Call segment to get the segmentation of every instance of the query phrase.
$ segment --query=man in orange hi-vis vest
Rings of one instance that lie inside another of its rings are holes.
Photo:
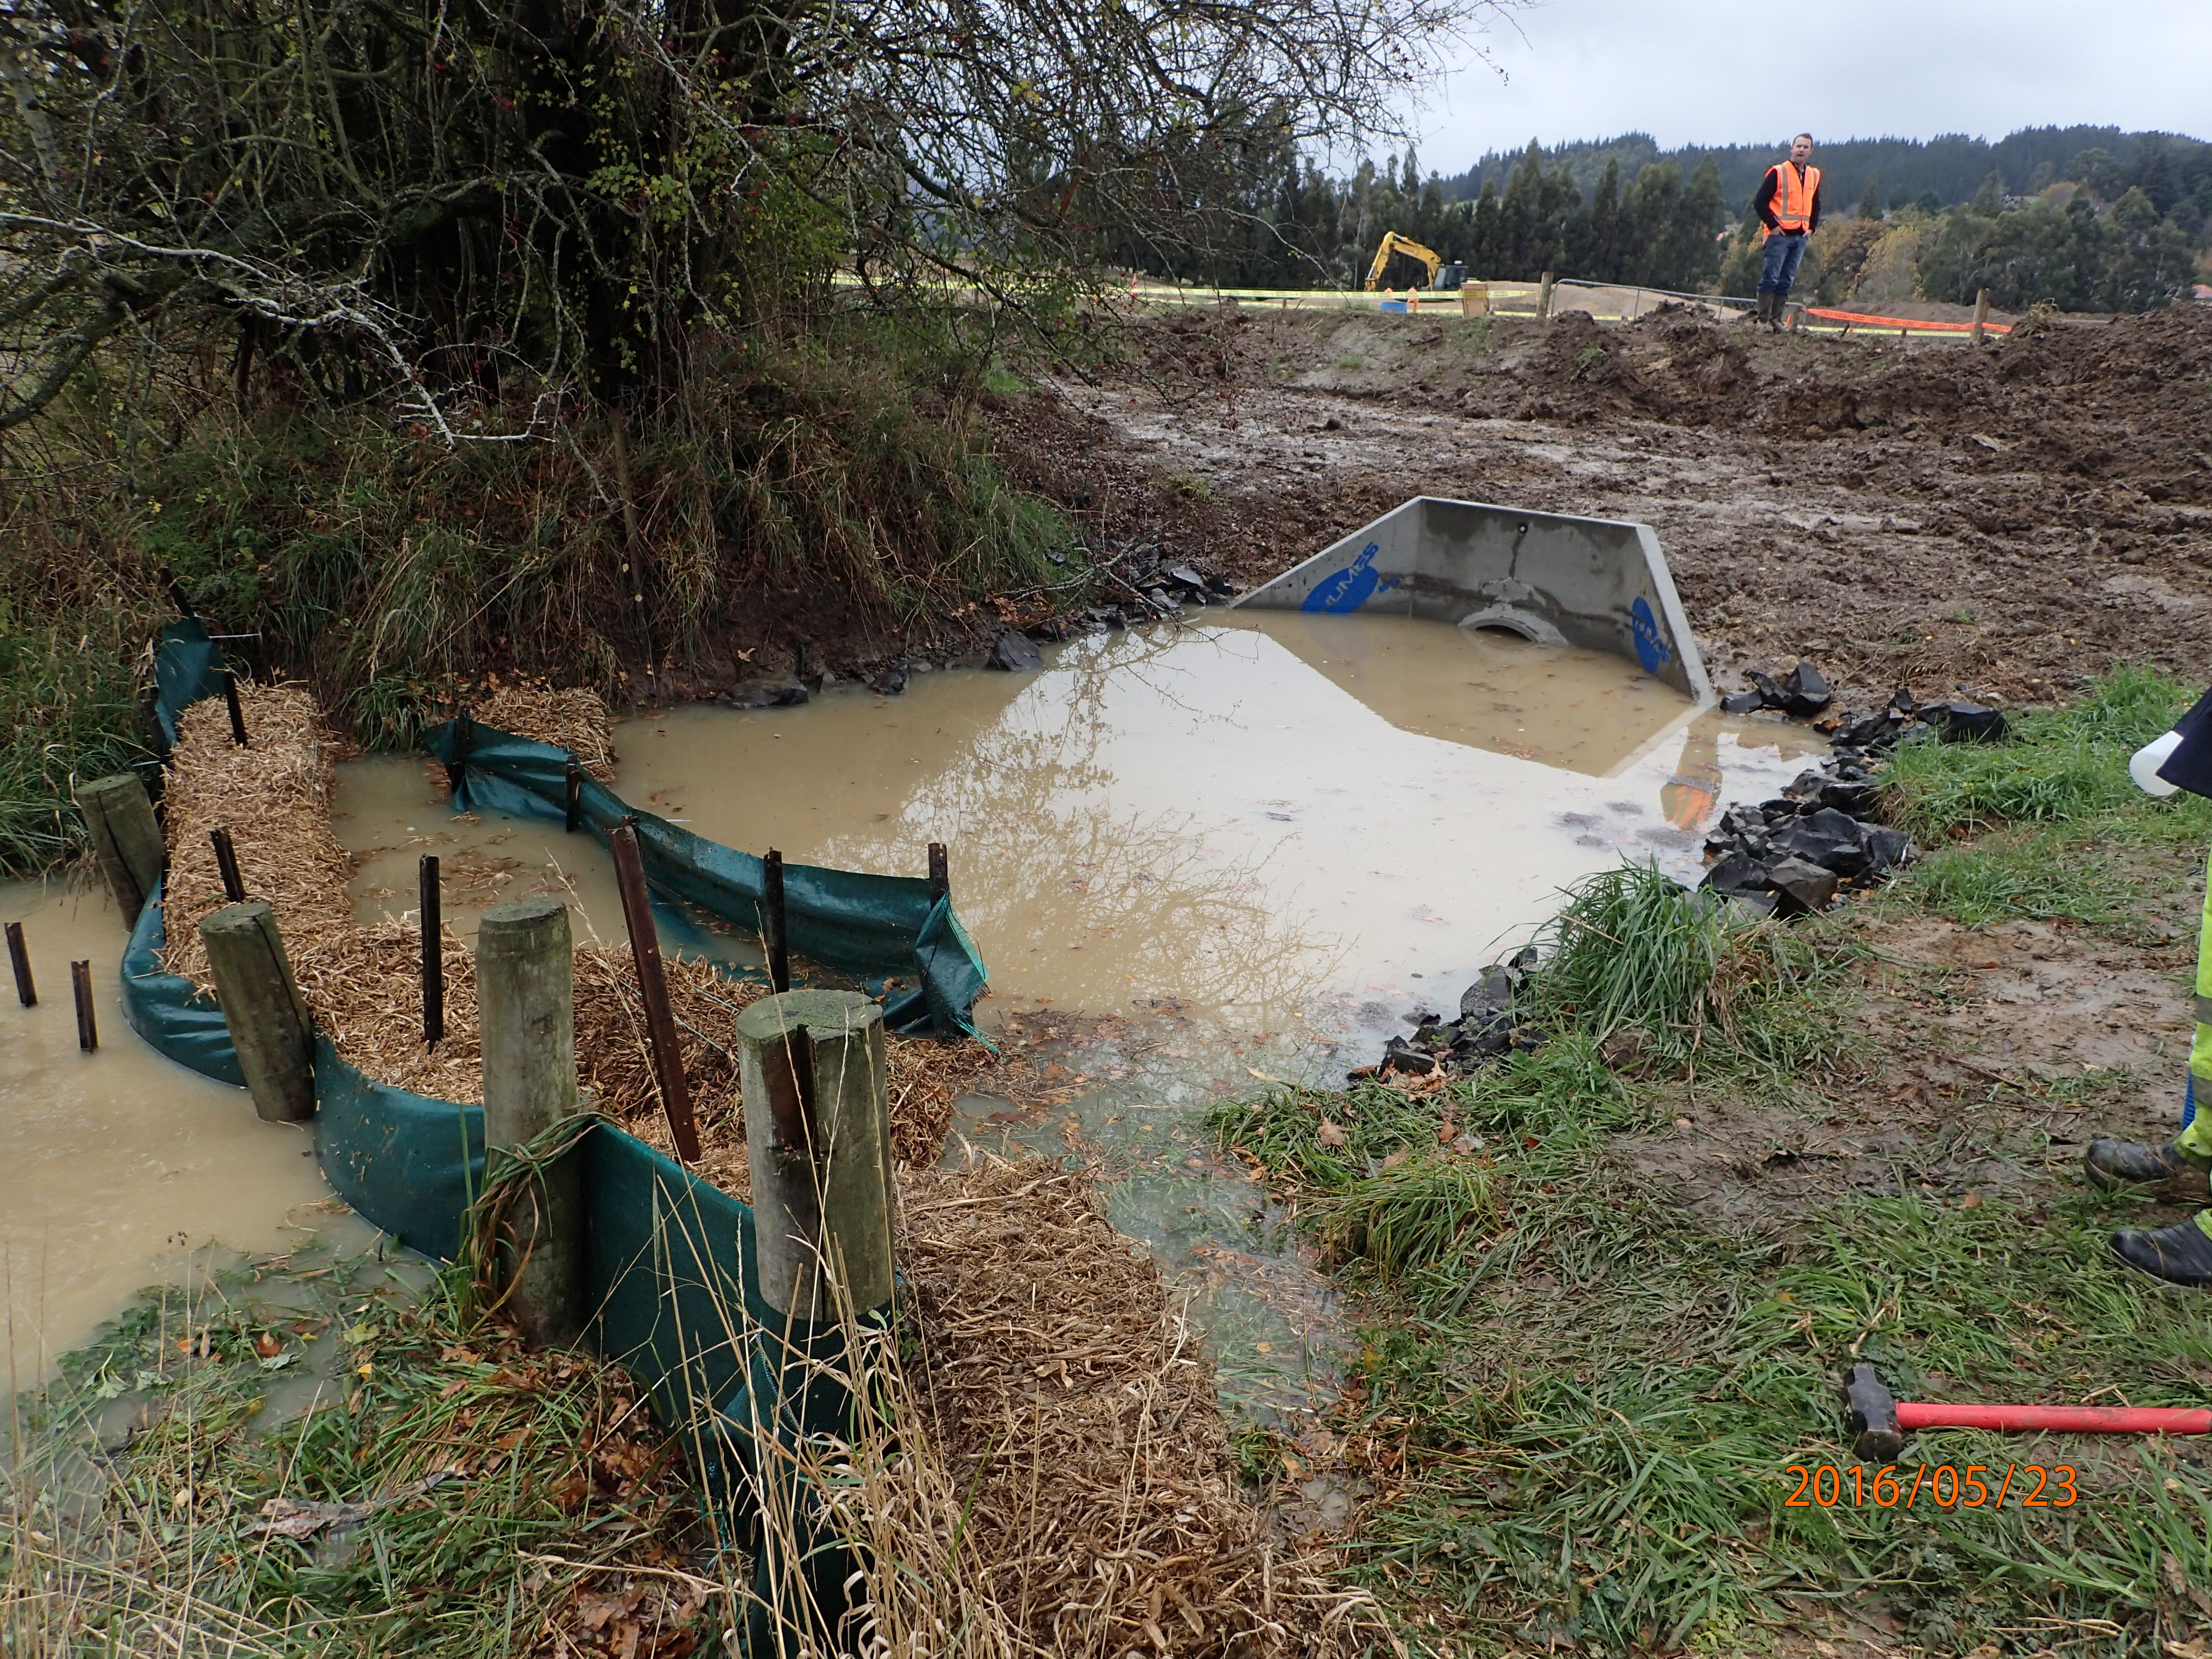
[[[1757,318],[1778,329],[1790,292],[1812,232],[1817,228],[1821,214],[1820,170],[1809,163],[1814,143],[1810,134],[1800,133],[1791,143],[1789,158],[1767,170],[1752,204],[1765,228],[1761,276],[1757,292]]]

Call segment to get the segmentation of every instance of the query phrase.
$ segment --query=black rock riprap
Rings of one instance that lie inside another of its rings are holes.
[[[1541,1046],[1544,1036],[1533,1022],[1526,995],[1539,957],[1535,948],[1528,945],[1507,960],[1489,966],[1462,995],[1458,1018],[1448,1022],[1434,1012],[1422,1014],[1411,1036],[1391,1036],[1378,1063],[1349,1073],[1353,1079],[1395,1072],[1418,1076],[1433,1073],[1462,1074],[1515,1050],[1529,1051]]]
[[[1832,754],[1820,766],[1802,772],[1778,797],[1754,805],[1731,805],[1704,843],[1711,862],[1702,885],[1760,913],[1785,918],[1822,910],[1848,887],[1872,885],[1917,856],[1910,836],[1878,821],[1879,769],[1900,741],[2002,741],[2006,730],[2003,714],[1975,701],[1918,703],[1908,690],[1899,689],[1881,708],[1871,714],[1845,713],[1820,724],[1832,738]],[[1810,664],[1802,663],[1783,682],[1755,672],[1749,675],[1755,690],[1722,700],[1723,709],[1737,714],[1764,707],[1797,714],[1817,690],[1820,708],[1831,699],[1826,681]]]

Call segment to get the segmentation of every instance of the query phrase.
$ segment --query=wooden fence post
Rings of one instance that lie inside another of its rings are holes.
[[[295,981],[269,903],[257,901],[227,905],[202,920],[200,927],[219,1001],[258,1116],[268,1121],[301,1121],[312,1115],[315,1106],[313,1076],[313,1036],[311,1018]]]
[[[71,962],[70,965],[76,1017],[81,1051],[89,1053],[95,1052],[99,1045],[89,959]]]
[[[487,1152],[515,1147],[534,1139],[577,1108],[573,945],[566,904],[557,899],[538,898],[493,905],[481,917],[476,950]],[[504,1213],[500,1249],[508,1308],[532,1346],[572,1345],[585,1326],[582,1166],[572,1153],[561,1158],[515,1194]]]
[[[767,997],[746,1007],[736,1024],[761,1291],[769,1308],[794,1320],[820,1322],[866,1314],[890,1303],[893,1290],[890,1155],[887,1073],[881,1005],[858,993],[804,989]]]
[[[1537,314],[1539,321],[1547,321],[1551,319],[1555,274],[1547,270],[1541,273],[1537,305]]]
[[[23,929],[20,922],[5,923],[5,937],[16,992],[21,1006],[27,1008],[36,1006],[37,998]]]
[[[1989,289],[1983,287],[1978,291],[1972,333],[1972,343],[1978,346],[1984,341],[1990,307]]]
[[[136,773],[122,772],[76,786],[72,794],[86,824],[97,860],[127,927],[134,925],[143,905],[161,877],[165,860],[164,841],[144,784]]]

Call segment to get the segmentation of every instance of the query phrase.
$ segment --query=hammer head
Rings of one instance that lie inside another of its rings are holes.
[[[1903,1436],[1899,1426],[1895,1401],[1870,1364],[1853,1364],[1847,1381],[1848,1428],[1854,1439],[1854,1453],[1863,1463],[1887,1464],[1894,1461],[1903,1449]]]

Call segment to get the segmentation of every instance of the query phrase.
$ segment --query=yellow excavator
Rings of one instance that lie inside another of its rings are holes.
[[[1429,287],[1432,289],[1437,286],[1437,275],[1443,261],[1439,254],[1425,246],[1390,231],[1384,234],[1364,284],[1366,289],[1371,291],[1377,289],[1393,252],[1404,253],[1420,261],[1426,266],[1429,275]]]

